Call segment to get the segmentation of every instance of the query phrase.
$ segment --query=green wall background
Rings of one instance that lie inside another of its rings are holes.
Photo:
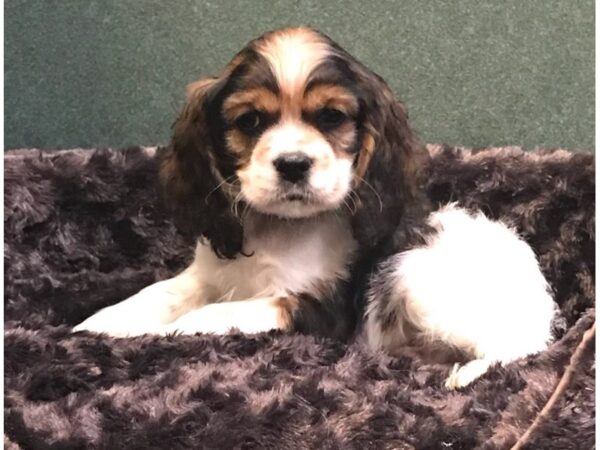
[[[286,1],[116,0],[6,0],[5,9],[5,148],[60,148],[162,144],[168,141],[171,123],[182,104],[185,84],[203,76],[218,72],[247,41],[265,31],[287,25],[309,24],[322,30],[386,79],[407,105],[412,123],[424,141],[476,147],[513,144],[531,148],[545,146],[594,151],[594,2],[590,0],[464,0],[442,1],[425,0],[331,1],[303,0]]]

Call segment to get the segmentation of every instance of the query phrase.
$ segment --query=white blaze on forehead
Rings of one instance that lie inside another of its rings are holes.
[[[322,160],[325,162],[329,161],[333,156],[333,152],[330,145],[324,140],[320,134],[313,132],[306,127],[293,121],[286,121],[272,128],[264,137],[264,142],[268,150],[269,157],[274,158],[282,154],[300,151],[317,161]]]
[[[263,42],[259,44],[257,50],[268,62],[282,89],[288,93],[295,92],[303,86],[311,73],[329,54],[329,45],[316,33],[311,30],[302,28],[281,30],[268,37]]]
[[[288,151],[298,151],[298,148],[305,137],[304,134],[304,129],[293,123],[285,123],[272,130],[269,136],[269,146],[271,150],[278,153]]]

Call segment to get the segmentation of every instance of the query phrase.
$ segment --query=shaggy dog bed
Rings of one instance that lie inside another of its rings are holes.
[[[449,367],[421,364],[408,358],[395,359],[369,351],[360,340],[352,343],[274,332],[252,335],[153,337],[117,339],[85,332],[72,334],[70,327],[104,306],[116,303],[154,281],[173,275],[191,260],[193,246],[175,231],[159,202],[156,184],[157,157],[154,149],[45,152],[16,150],[5,155],[5,447],[15,449],[78,449],[283,448],[287,449],[346,448],[485,449],[510,448],[539,417],[524,446],[531,449],[591,449],[594,445],[594,345],[579,342],[595,321],[594,298],[594,156],[560,151],[525,153],[514,147],[473,151],[430,145],[433,157],[426,188],[434,203],[457,201],[464,206],[481,208],[491,217],[510,220],[535,250],[561,310],[554,327],[557,340],[546,352],[492,370],[466,389],[451,392],[442,387]],[[538,417],[568,366],[570,378],[551,409]]]

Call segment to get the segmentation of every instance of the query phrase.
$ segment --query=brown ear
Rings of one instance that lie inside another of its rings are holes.
[[[204,237],[209,241],[213,249],[220,257],[233,258],[242,251],[242,227],[239,221],[231,212],[231,200],[221,188],[224,178],[218,169],[213,138],[207,118],[211,100],[216,94],[223,82],[218,77],[198,81],[189,85],[187,91],[187,103],[175,122],[172,140],[161,164],[160,177],[168,204],[173,211],[178,226],[195,237]]]
[[[407,115],[403,106],[394,96],[385,82],[378,76],[361,67],[357,70],[365,93],[363,104],[365,121],[363,145],[357,158],[356,169],[357,178],[355,190],[360,200],[360,206],[353,218],[353,228],[355,237],[365,248],[372,248],[384,245],[392,245],[388,242],[403,222],[419,219],[426,207],[426,201],[419,191],[419,170],[427,165],[429,156],[425,148],[418,140],[409,125]]]

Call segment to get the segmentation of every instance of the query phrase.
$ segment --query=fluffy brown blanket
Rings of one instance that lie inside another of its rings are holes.
[[[148,284],[182,269],[191,256],[192,247],[176,232],[159,204],[156,189],[156,160],[153,149],[140,149],[54,152],[22,151],[7,152],[5,161],[5,449],[178,449],[182,448],[333,449],[353,448],[478,449],[509,448],[529,427],[554,390],[576,346],[595,319],[594,300],[594,155],[560,151],[524,153],[515,147],[472,151],[430,146],[434,158],[426,188],[434,202],[457,201],[465,206],[482,208],[486,214],[511,220],[535,250],[563,313],[555,325],[556,341],[547,351],[503,367],[495,367],[469,388],[450,393],[442,385],[449,368],[374,354],[360,342],[348,344],[314,337],[273,332],[255,335],[152,337],[117,339],[85,333],[72,334],[69,328],[100,308],[122,300]],[[525,449],[591,449],[594,445],[594,344],[586,349],[565,392],[532,433]]]

